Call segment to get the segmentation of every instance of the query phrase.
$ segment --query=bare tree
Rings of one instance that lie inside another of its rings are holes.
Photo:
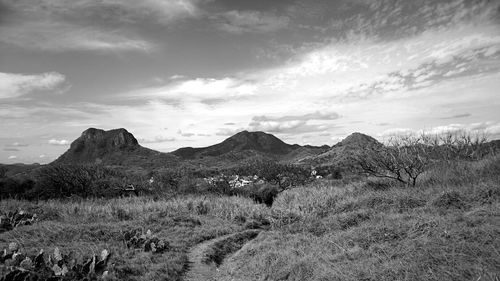
[[[485,134],[480,132],[474,132],[459,131],[440,134],[432,134],[424,133],[418,134],[397,135],[390,137],[385,146],[381,146],[375,149],[368,149],[355,156],[355,160],[363,172],[376,177],[393,179],[411,186],[415,186],[418,178],[433,164],[442,161],[467,160],[476,160],[484,157],[484,145],[487,139]]]

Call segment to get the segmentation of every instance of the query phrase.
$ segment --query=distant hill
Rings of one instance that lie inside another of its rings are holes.
[[[343,167],[349,169],[353,165],[352,160],[352,156],[357,154],[361,151],[367,149],[373,149],[384,145],[372,137],[358,132],[355,132],[333,146],[328,150],[320,154],[304,158],[297,162],[302,164],[319,165],[331,165],[343,168]]]
[[[4,177],[9,177],[22,176],[27,174],[31,171],[40,167],[42,166],[39,163],[29,164],[15,163],[17,164],[0,164],[0,178],[6,176]]]
[[[170,153],[164,153],[150,149],[141,146],[133,135],[123,128],[106,131],[94,128],[89,128],[82,133],[80,137],[72,142],[70,148],[53,163],[79,163],[101,163],[105,165],[147,169],[184,167],[203,168],[223,168],[257,160],[268,159],[279,161],[283,163],[290,163],[302,165],[321,166],[326,165],[348,170],[353,166],[352,157],[365,149],[379,148],[384,145],[372,137],[357,132],[350,135],[340,142],[331,147],[327,145],[319,146],[288,144],[270,133],[242,131],[215,145],[197,148],[189,147],[181,148]],[[500,150],[500,139],[484,144],[484,151]],[[10,165],[9,174],[31,169],[37,166]]]
[[[150,167],[165,166],[174,166],[180,161],[177,157],[171,154],[163,153],[140,146],[136,138],[124,128],[105,131],[100,129],[90,128],[82,132],[81,136],[71,143],[70,148],[56,160],[52,163],[90,163],[110,165]]]
[[[174,167],[181,165],[197,167],[221,167],[243,163],[252,159],[270,159],[290,163],[294,163],[303,158],[313,156],[327,151],[330,147],[326,145],[321,147],[311,146],[302,146],[295,144],[288,144],[273,135],[262,132],[254,132],[242,131],[226,139],[220,143],[208,147],[194,148],[190,147],[182,148],[170,153],[163,153],[140,146],[136,138],[124,128],[105,131],[100,129],[90,128],[83,132],[81,136],[71,143],[70,148],[53,163],[101,163],[105,165],[134,166],[146,168]]]
[[[307,156],[316,155],[330,148],[326,145],[321,147],[311,146],[302,146],[295,144],[291,145],[284,142],[274,135],[258,131],[254,132],[242,131],[228,138],[221,143],[206,147],[198,148],[193,148],[189,147],[179,149],[171,153],[177,156],[192,163],[199,165],[210,166],[217,166],[235,164],[244,162],[250,159],[271,159],[283,162],[295,163],[297,160]]]
[[[240,152],[249,150],[276,156],[283,156],[303,147],[298,145],[289,145],[273,135],[258,131],[254,132],[242,131],[228,138],[222,142],[208,147],[200,148],[194,148],[188,147],[179,149],[173,152],[173,154],[185,159],[189,159],[200,158],[210,156],[220,156],[231,152],[232,153]],[[310,148],[316,148],[318,147],[307,146]]]

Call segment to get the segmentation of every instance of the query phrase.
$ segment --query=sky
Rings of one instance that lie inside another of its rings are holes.
[[[353,132],[361,132],[380,139],[392,134],[423,131],[435,133],[453,130],[481,130],[493,139],[500,137],[500,1],[486,0],[151,0],[0,0],[0,163],[49,163],[69,148],[70,143],[89,127],[106,129],[125,128],[135,136],[143,146],[165,152],[188,146],[197,147],[212,145],[242,130],[269,132],[289,143],[320,145],[332,145]]]

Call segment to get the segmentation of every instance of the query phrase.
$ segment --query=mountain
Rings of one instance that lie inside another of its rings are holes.
[[[283,162],[294,163],[298,160],[306,156],[316,155],[325,151],[330,147],[326,145],[321,147],[311,146],[302,146],[295,144],[288,144],[273,135],[258,131],[254,132],[242,131],[226,139],[221,143],[206,147],[198,148],[193,148],[189,147],[179,149],[171,153],[181,158],[197,165],[212,166],[210,167],[219,166],[232,165],[245,162],[251,159],[271,159]]]
[[[84,163],[100,163],[107,165],[146,169],[173,168],[182,166],[197,168],[223,168],[248,162],[254,160],[269,159],[287,163],[317,166],[332,165],[348,171],[353,167],[352,156],[357,154],[366,149],[379,148],[384,145],[370,136],[355,132],[333,146],[301,146],[297,144],[288,144],[273,135],[262,132],[253,132],[243,131],[236,134],[215,145],[197,148],[188,147],[182,148],[170,153],[164,153],[149,149],[141,146],[133,135],[123,128],[106,131],[100,129],[90,128],[83,132],[79,138],[72,142],[70,148],[53,163],[79,164]],[[500,140],[483,144],[485,152],[500,150]],[[32,169],[32,167],[16,167],[3,167],[3,170],[12,172]]]
[[[294,163],[303,158],[320,154],[328,150],[330,146],[302,146],[295,144],[288,144],[273,135],[262,132],[253,132],[243,131],[236,134],[215,145],[197,148],[188,147],[182,148],[170,153],[164,153],[149,149],[141,146],[133,135],[123,128],[106,131],[100,129],[90,128],[82,133],[80,137],[71,143],[70,148],[53,163],[101,163],[105,165],[136,166],[146,168],[175,167],[181,165],[196,167],[222,167],[240,164],[253,159],[270,159],[290,163]]]
[[[71,143],[70,148],[53,163],[88,163],[92,163],[110,165],[135,166],[147,167],[162,166],[175,166],[180,160],[173,155],[156,151],[140,146],[136,138],[124,128],[105,131],[100,129],[90,128],[82,132],[81,136]]]
[[[273,135],[262,132],[254,132],[242,131],[228,138],[222,142],[208,147],[200,148],[194,148],[188,147],[179,149],[173,152],[173,154],[185,159],[204,158],[202,157],[212,156],[216,157],[231,152],[240,152],[248,150],[274,155],[284,155],[289,153],[296,149],[296,146],[287,144]]]
[[[348,168],[353,164],[351,156],[356,154],[365,149],[371,149],[383,146],[382,144],[372,137],[358,132],[355,132],[333,146],[328,150],[320,154],[304,158],[298,162],[302,164],[319,165],[331,165]]]

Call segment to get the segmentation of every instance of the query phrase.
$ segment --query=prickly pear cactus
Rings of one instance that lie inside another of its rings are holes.
[[[5,249],[0,256],[0,272],[3,276],[0,277],[0,281],[18,281],[37,280],[58,281],[81,280],[102,280],[108,276],[108,271],[107,266],[111,255],[107,250],[103,250],[100,255],[89,258],[84,262],[80,263],[73,257],[72,253],[65,255],[56,247],[52,255],[48,255],[46,260],[43,249],[36,255],[31,256],[21,253],[18,243],[13,242],[9,244],[9,250]]]
[[[36,214],[32,214],[21,210],[22,211],[18,211],[5,213],[0,212],[0,233],[7,231],[9,231],[19,226],[26,225],[30,225],[37,221],[37,216]]]
[[[161,253],[170,249],[170,246],[168,242],[160,239],[152,234],[151,230],[147,230],[144,234],[142,229],[135,229],[133,230],[124,232],[124,239],[127,246],[129,248],[143,249],[146,252]]]

